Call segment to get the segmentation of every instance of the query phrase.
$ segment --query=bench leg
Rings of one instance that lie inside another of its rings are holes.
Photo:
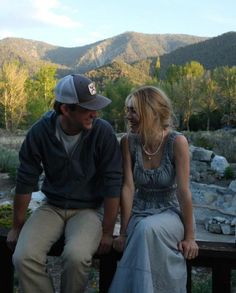
[[[117,265],[117,261],[121,258],[121,254],[120,254],[112,249],[111,252],[109,254],[103,255],[100,257],[99,276],[99,292],[102,293],[107,293],[112,281],[114,275],[116,270]]]
[[[230,293],[231,291],[231,270],[228,266],[223,264],[224,263],[214,265],[212,268],[212,292],[215,293],[222,292],[226,293]]]
[[[12,251],[7,247],[6,242],[6,237],[1,236],[0,239],[0,278],[1,276],[0,283],[0,292],[8,293],[12,293],[13,292],[14,282],[14,268],[12,262]]]
[[[187,261],[187,293],[191,293],[192,291],[192,268],[191,264]]]

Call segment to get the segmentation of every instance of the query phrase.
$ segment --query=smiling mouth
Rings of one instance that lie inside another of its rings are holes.
[[[138,124],[135,122],[129,121],[128,123],[131,128],[137,128]]]

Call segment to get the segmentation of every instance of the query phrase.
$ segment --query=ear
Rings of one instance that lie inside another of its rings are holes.
[[[66,104],[62,104],[60,108],[61,111],[64,116],[68,116],[69,114],[69,109]]]

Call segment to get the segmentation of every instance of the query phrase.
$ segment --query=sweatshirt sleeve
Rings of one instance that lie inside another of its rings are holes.
[[[119,197],[121,192],[122,178],[122,159],[120,147],[119,143],[115,134],[112,129],[113,128],[108,128],[104,136],[103,137],[102,142],[100,146],[100,164],[98,172],[102,177],[102,193],[104,197]]]
[[[37,137],[35,129],[31,128],[28,133],[23,143],[19,152],[19,159],[20,163],[17,171],[16,184],[16,194],[22,194],[31,193],[38,190],[38,185],[39,177],[42,172],[41,158],[39,150],[39,144],[36,139]]]

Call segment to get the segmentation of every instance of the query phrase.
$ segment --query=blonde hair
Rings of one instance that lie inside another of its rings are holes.
[[[151,144],[151,142],[159,136],[159,137],[164,129],[172,127],[172,120],[173,112],[171,103],[169,99],[163,91],[156,87],[152,86],[142,86],[134,91],[127,97],[125,103],[127,107],[128,102],[132,99],[133,107],[139,117],[139,127],[138,132],[145,144]]]

